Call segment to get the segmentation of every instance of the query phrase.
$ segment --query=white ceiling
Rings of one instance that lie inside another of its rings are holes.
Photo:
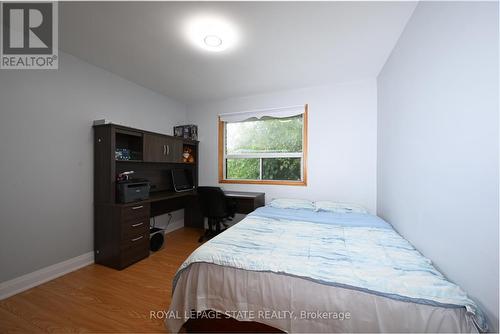
[[[415,7],[415,2],[193,2],[113,2],[101,3],[95,2],[77,3],[60,3],[60,44],[62,50],[144,86],[173,98],[186,102],[255,94],[271,91],[337,82],[353,81],[376,76],[381,69]],[[187,40],[182,30],[187,20],[194,15],[209,13],[222,16],[237,26],[241,34],[241,40],[237,48],[229,52],[212,53],[195,49]]]

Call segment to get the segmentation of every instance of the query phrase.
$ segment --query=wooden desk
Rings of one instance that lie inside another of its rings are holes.
[[[94,132],[94,246],[95,262],[110,267],[121,269],[148,256],[150,247],[150,217],[156,215],[188,207],[196,202],[193,193],[173,193],[172,174],[173,169],[183,169],[188,173],[190,181],[194,186],[198,186],[198,141],[112,124],[103,124],[93,126]],[[117,204],[117,191],[116,182],[118,175],[127,171],[134,171],[134,178],[150,180],[151,191],[155,192],[148,200],[127,204]],[[186,210],[188,223],[195,222],[197,218],[195,210]],[[191,164],[183,160],[184,150],[191,150],[194,160]]]
[[[204,224],[204,220],[200,209],[197,196],[196,191],[189,191],[185,192],[166,192],[152,193],[149,199],[143,201],[125,204],[119,204],[123,206],[140,205],[150,202],[150,217],[158,216],[164,214],[177,210],[184,209],[184,226],[189,227],[194,227],[203,228]],[[236,202],[236,213],[244,214],[248,214],[256,209],[265,205],[265,193],[253,192],[224,191],[225,195]]]
[[[236,210],[237,213],[246,214],[250,213],[256,209],[265,205],[265,193],[251,192],[224,191],[225,195],[229,198],[235,200],[237,205]]]
[[[163,194],[154,194],[147,201],[151,202],[151,216],[156,216],[177,210],[184,209],[184,226],[189,227],[200,228],[204,228],[204,221],[196,192],[190,192]],[[224,191],[225,195],[236,202],[236,213],[244,214],[248,214],[256,209],[265,205],[265,193],[228,191]]]
[[[184,226],[199,228],[204,228],[204,218],[201,212],[196,191],[186,192],[162,192],[152,193],[149,199],[132,203],[96,204],[95,217],[96,222],[95,229],[95,262],[117,269],[122,269],[136,262],[149,256],[149,218],[178,210],[184,209]],[[260,207],[265,205],[265,193],[226,191],[226,196],[236,201],[236,213],[247,214]]]

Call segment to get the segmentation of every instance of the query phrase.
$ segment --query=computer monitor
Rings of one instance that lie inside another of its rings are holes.
[[[192,171],[190,169],[176,168],[172,170],[172,177],[173,187],[176,192],[188,191],[193,189],[194,187],[192,179],[193,179],[192,175]]]

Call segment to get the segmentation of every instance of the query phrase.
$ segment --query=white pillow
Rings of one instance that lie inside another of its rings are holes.
[[[316,201],[314,203],[316,211],[327,211],[337,213],[362,213],[364,214],[368,213],[366,209],[359,205],[355,204],[338,202],[328,201]]]
[[[299,199],[277,198],[279,199],[273,199],[269,204],[269,206],[277,208],[290,209],[302,209],[315,210],[315,207],[312,201],[300,199]]]

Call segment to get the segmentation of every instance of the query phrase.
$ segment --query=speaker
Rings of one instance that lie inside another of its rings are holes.
[[[164,229],[156,228],[156,227],[150,229],[150,249],[153,253],[159,250],[163,247],[164,241],[164,235],[165,231]]]

